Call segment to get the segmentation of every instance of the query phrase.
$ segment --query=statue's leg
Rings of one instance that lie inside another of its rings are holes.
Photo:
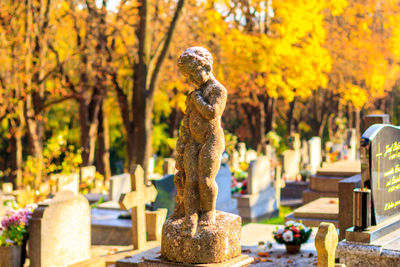
[[[202,214],[200,218],[199,225],[209,225],[215,223],[215,208],[218,191],[218,188],[215,179],[220,167],[222,150],[220,142],[216,142],[213,138],[210,138],[202,147],[200,151],[199,158],[199,181],[200,203],[200,207]]]
[[[184,216],[185,215],[184,204],[184,199],[185,179],[185,175],[183,171],[179,170],[174,176],[174,183],[177,190],[176,201],[176,205],[173,214],[171,214],[171,218],[180,218]]]
[[[199,202],[198,179],[198,145],[195,141],[191,140],[186,146],[184,156],[185,182],[184,202],[185,212],[185,218],[183,228],[183,234],[189,236],[194,236],[196,232],[198,222]]]

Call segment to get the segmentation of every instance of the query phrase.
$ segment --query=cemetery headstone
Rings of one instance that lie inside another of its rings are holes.
[[[226,164],[222,164],[216,176],[215,180],[217,184],[218,188],[218,194],[216,202],[216,209],[218,210],[235,214],[238,214],[237,205],[237,200],[234,198],[232,198],[231,190],[232,178],[232,174],[229,168]]]
[[[251,149],[247,151],[246,151],[245,156],[245,160],[248,164],[249,163],[254,160],[257,159],[257,152]]]
[[[302,141],[301,152],[301,160],[302,166],[307,167],[309,166],[309,148],[308,143],[307,141],[303,139]]]
[[[274,215],[278,210],[277,194],[276,187],[273,180],[271,178],[271,172],[270,161],[268,157],[264,156],[259,158],[249,163],[247,182],[248,180],[247,190],[247,194],[243,195],[235,195],[235,197],[238,201],[238,206],[239,214],[245,221],[253,221],[263,217],[268,217]],[[280,184],[280,181],[274,181],[279,184]]]
[[[123,174],[112,176],[110,179],[110,181],[109,200],[114,202],[118,202],[120,198],[121,194],[125,194],[131,191],[131,178],[129,174],[127,173],[123,173]]]
[[[321,162],[321,141],[320,137],[312,137],[308,142],[309,146],[309,150],[310,156],[309,155],[310,161],[310,172],[314,174],[320,166]]]
[[[148,175],[152,175],[154,173],[155,167],[155,159],[154,157],[150,157],[148,161]]]
[[[66,191],[70,191],[74,193],[74,194],[78,194],[79,192],[79,174],[77,173],[74,173],[70,174],[56,174],[52,175],[53,179],[57,181],[57,192]]]
[[[49,267],[66,266],[89,260],[91,256],[90,251],[91,242],[90,237],[90,207],[88,202],[83,196],[67,191],[56,193],[55,197],[45,204],[41,204],[34,212],[31,221],[29,229],[29,254],[32,267]]]
[[[177,171],[175,167],[175,159],[171,158],[165,158],[163,164],[163,174],[164,176],[170,174],[175,174]]]
[[[246,144],[244,142],[240,142],[236,145],[238,146],[239,158],[239,162],[245,162],[246,160],[246,153],[247,149],[246,148]]]
[[[299,173],[300,169],[299,168],[300,161],[299,156],[299,152],[298,152],[294,150],[287,150],[282,153],[283,155],[283,171],[286,178],[286,180],[295,180],[295,179]]]
[[[346,132],[346,144],[348,148],[347,159],[351,161],[352,161],[356,160],[357,156],[357,134],[356,129],[352,128],[353,129],[347,129]]]
[[[81,167],[80,172],[81,170],[80,175],[81,181],[89,180],[93,180],[95,177],[96,171],[96,167],[94,166],[83,166],[85,167]]]
[[[335,264],[335,255],[336,249],[338,242],[338,237],[335,226],[330,223],[322,222],[319,226],[318,231],[315,238],[315,245],[317,252],[318,257],[317,258],[317,267],[346,267],[342,264]]]
[[[235,150],[234,150],[232,154],[231,161],[232,170],[235,172],[235,171],[239,171],[240,169],[240,161],[239,152]]]
[[[156,197],[157,192],[153,185],[149,187],[145,186],[144,173],[143,168],[139,165],[135,165],[131,171],[131,180],[132,192],[121,195],[119,203],[122,209],[126,210],[131,209],[132,231],[132,240],[134,249],[141,249],[145,248],[146,240],[146,225],[145,204],[154,201]]]
[[[374,225],[384,221],[400,213],[400,127],[389,125],[373,125],[363,134],[361,143],[363,152],[362,173],[362,184],[372,190],[372,222]]]
[[[13,190],[13,184],[11,183],[3,183],[2,188],[3,195],[4,194],[12,194]]]
[[[400,127],[386,124],[376,124],[369,127],[364,133],[361,138],[360,156],[361,160],[361,184],[362,188],[355,189],[353,197],[353,218],[354,226],[346,230],[345,240],[339,243],[338,248],[338,255],[341,261],[350,266],[400,266],[400,252],[399,248],[400,240],[400,167]]]
[[[250,163],[248,170],[248,181],[247,190],[248,194],[256,194],[267,189],[271,186],[271,176],[270,161],[268,157],[264,156],[259,158],[253,162]]]

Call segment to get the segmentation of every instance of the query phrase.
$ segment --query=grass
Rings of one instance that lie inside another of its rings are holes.
[[[280,206],[279,209],[279,216],[259,221],[258,223],[263,224],[271,224],[282,225],[285,223],[284,220],[285,216],[292,212],[294,210],[290,207],[286,206]]]

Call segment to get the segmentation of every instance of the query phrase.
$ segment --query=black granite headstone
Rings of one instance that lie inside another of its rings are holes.
[[[391,217],[400,213],[400,127],[386,124],[375,124],[368,128],[362,136],[361,141],[362,178],[363,185],[371,189],[372,193],[372,214],[372,224],[375,225]]]

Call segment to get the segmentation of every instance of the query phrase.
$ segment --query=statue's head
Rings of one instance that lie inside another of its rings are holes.
[[[196,86],[200,86],[206,82],[210,79],[210,75],[212,71],[212,67],[213,61],[211,53],[206,49],[202,47],[192,47],[185,50],[180,56],[178,60],[178,66],[181,73],[187,78],[189,82]]]

